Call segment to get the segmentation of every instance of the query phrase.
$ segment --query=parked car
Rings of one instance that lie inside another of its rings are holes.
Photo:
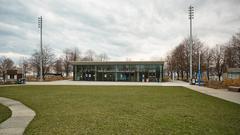
[[[25,84],[26,83],[26,79],[25,78],[22,78],[18,79],[16,83],[19,84]]]

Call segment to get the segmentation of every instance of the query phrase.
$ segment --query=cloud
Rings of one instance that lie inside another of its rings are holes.
[[[239,0],[214,0],[210,1],[204,0],[171,0],[167,1],[159,0],[137,0],[104,0],[100,1],[96,0],[73,0],[63,1],[51,0],[53,1],[44,0],[40,1],[36,0],[23,1],[19,0],[15,1],[10,1],[4,0],[0,2],[0,53],[7,55],[9,51],[16,54],[31,55],[37,49],[39,49],[39,32],[37,26],[37,16],[43,16],[43,43],[53,49],[58,57],[64,48],[78,47],[83,52],[89,49],[95,50],[98,53],[106,52],[112,60],[125,60],[130,57],[133,60],[148,60],[163,57],[175,46],[179,44],[183,39],[189,35],[188,5],[192,4],[195,8],[195,17],[193,21],[193,31],[195,35],[207,45],[212,46],[217,44],[226,42],[233,34],[239,31],[240,17],[240,4]]]
[[[22,62],[23,59],[26,59],[30,57],[31,56],[19,53],[11,52],[7,52],[1,53],[0,51],[0,57],[6,57],[11,58],[14,62],[16,64],[20,64],[18,63]]]

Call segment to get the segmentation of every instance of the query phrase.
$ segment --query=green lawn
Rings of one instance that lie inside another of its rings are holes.
[[[8,107],[4,106],[1,104],[0,105],[0,123],[4,121],[11,116],[11,111]]]
[[[180,135],[186,134],[211,135],[236,135],[240,133],[240,105],[236,104],[198,93],[182,87],[157,87],[123,86],[22,86],[18,87],[0,87],[0,96],[6,97],[18,100],[36,111],[37,115],[24,133],[28,135],[37,134],[45,135],[50,134],[54,135],[58,134],[67,135],[81,134],[108,135],[116,134],[127,135],[133,134],[140,135],[155,135],[159,134]],[[0,112],[1,115],[5,112]]]

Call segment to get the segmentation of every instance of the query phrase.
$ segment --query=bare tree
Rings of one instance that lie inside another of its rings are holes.
[[[108,61],[109,59],[108,55],[106,53],[102,53],[98,55],[97,56],[98,61],[104,62],[102,61]]]
[[[3,80],[5,81],[5,75],[6,71],[14,68],[14,61],[13,63],[12,59],[8,58],[3,56],[3,57],[0,58],[0,74],[4,75],[3,76]]]
[[[55,57],[54,53],[53,53],[51,48],[47,47],[44,47],[43,50],[43,57],[42,61],[43,65],[42,64],[43,70],[43,78],[44,78],[46,73],[48,73],[53,66],[55,61]],[[39,78],[40,74],[40,53],[39,51],[35,51],[32,55],[29,61],[30,61],[32,68],[35,68],[37,72],[37,75]]]
[[[64,70],[63,66],[63,62],[62,58],[58,58],[55,63],[54,65],[54,69],[57,75],[58,74],[62,74]]]
[[[238,33],[236,33],[235,36],[234,35],[232,39],[234,51],[235,56],[234,56],[236,63],[236,67],[240,68],[240,32]]]
[[[175,60],[172,58],[172,54],[169,54],[167,57],[166,61],[167,63],[167,69],[166,67],[168,74],[168,76],[171,76],[169,77],[173,79],[172,76],[173,78],[173,74],[174,70],[173,72],[174,64],[173,60]]]
[[[168,64],[172,64],[171,65],[167,65],[172,68],[168,69],[169,70],[173,70],[169,72],[173,73],[173,72],[177,73],[177,79],[181,79],[179,78],[180,76],[182,80],[188,80],[189,72],[189,65],[190,67],[189,60],[189,46],[190,40],[187,38],[186,38],[174,49],[168,57]],[[193,41],[194,41],[193,48],[193,72],[196,76],[198,69],[198,63],[199,54],[200,52],[204,52],[203,49],[203,44],[198,38],[194,38]],[[202,70],[204,59],[203,61],[204,54],[201,54],[201,68]]]
[[[200,63],[201,67],[199,68],[203,69],[204,63],[203,65],[204,60],[203,55],[204,57],[203,53],[204,55],[203,51],[204,53],[204,47],[203,43],[198,39],[196,38],[194,39],[193,50],[193,73],[195,73],[195,77],[197,77],[199,61],[199,52],[200,54]]]
[[[222,76],[223,72],[225,72],[227,67],[232,68],[239,68],[240,66],[240,32],[235,34],[227,44],[219,46],[217,46],[213,49],[209,49],[209,48],[204,46],[204,45],[199,39],[195,37],[193,40],[193,52],[192,56],[193,60],[193,75],[196,77],[198,70],[199,57],[199,53],[201,54],[200,56],[201,72],[206,71],[207,71],[207,77],[209,81],[209,75],[214,75],[218,76],[218,80],[220,80]],[[168,72],[172,74],[177,72],[178,80],[181,75],[181,79],[187,78],[188,80],[189,72],[189,44],[190,42],[188,38],[186,38],[176,47],[174,49],[170,54],[168,54],[167,60]]]
[[[213,67],[215,67],[214,70],[215,73],[218,77],[219,81],[221,81],[221,77],[224,71],[224,56],[223,52],[224,52],[223,48],[224,50],[223,46],[217,45],[216,45],[215,49],[214,47],[212,51],[213,55],[213,61],[215,66]]]
[[[21,65],[22,67],[23,78],[27,77],[26,76],[27,70],[28,72],[29,65],[29,61],[27,59],[23,58],[22,61]]]
[[[14,64],[14,62],[9,58],[3,56],[3,57],[0,58],[0,72],[2,72],[13,68]]]
[[[70,49],[68,48],[63,51],[64,55],[62,57],[63,64],[64,70],[66,74],[66,77],[68,77],[70,72],[71,72],[73,67],[72,68],[71,61],[77,61],[81,59],[80,55],[81,53],[78,48],[75,47],[75,48]]]
[[[224,47],[225,48],[224,55],[226,62],[226,66],[229,68],[239,68],[240,66],[240,33],[236,33]]]
[[[232,68],[236,67],[236,66],[238,62],[236,57],[236,53],[235,55],[236,51],[234,49],[233,45],[232,47],[230,43],[229,43],[223,48],[225,48],[224,55],[224,57],[226,61],[226,65],[228,68]]]
[[[209,80],[210,79],[210,75],[211,69],[210,71],[210,66],[213,65],[213,50],[208,47],[205,47],[203,51],[203,56],[205,56],[204,59],[204,64],[206,65],[207,79]]]
[[[66,75],[67,78],[69,75],[70,69],[71,71],[71,66],[70,62],[72,61],[72,51],[69,49],[65,49],[64,51],[63,62],[64,68]]]
[[[72,54],[71,58],[72,56],[72,61],[76,61],[80,60],[81,56],[80,57],[81,53],[77,47],[76,47],[72,49]]]
[[[94,51],[90,49],[86,51],[85,54],[85,55],[82,60],[85,61],[94,61],[95,59],[96,54],[95,51]]]
[[[181,75],[181,79],[184,80],[185,77],[184,76],[185,73],[189,71],[185,70],[188,69],[188,60],[187,55],[188,57],[187,52],[187,47],[184,43],[184,42],[180,44],[175,48],[175,49],[173,53],[174,59],[175,59],[174,63],[175,61],[175,69],[177,73],[178,78],[178,80]]]
[[[50,70],[53,66],[55,62],[55,60],[56,58],[54,53],[53,53],[51,48],[45,47],[43,51],[43,69],[44,75],[50,71]]]

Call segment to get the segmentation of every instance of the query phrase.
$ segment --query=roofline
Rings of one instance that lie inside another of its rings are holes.
[[[103,61],[105,62],[97,61],[71,61],[70,63],[73,65],[113,65],[128,64],[164,64],[164,61]]]
[[[240,68],[229,68],[228,67],[227,72],[232,73],[239,73],[240,72]]]

